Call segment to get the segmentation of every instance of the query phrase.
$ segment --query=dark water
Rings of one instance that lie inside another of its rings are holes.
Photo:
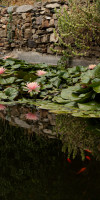
[[[70,116],[61,115],[57,116],[49,113],[45,110],[36,110],[32,107],[20,106],[16,106],[10,107],[1,107],[0,116],[0,200],[99,200],[100,198],[100,129],[99,125],[100,123],[99,119],[86,119],[74,118]],[[71,163],[69,163],[67,159],[70,154]],[[84,168],[85,170],[80,173],[80,169]],[[86,151],[86,149],[91,150],[91,153]],[[91,160],[86,159],[87,155]],[[75,156],[75,159],[72,158]]]

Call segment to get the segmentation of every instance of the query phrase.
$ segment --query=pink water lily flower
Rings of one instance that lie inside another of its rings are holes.
[[[37,82],[30,82],[32,83],[27,83],[27,85],[26,85],[29,90],[30,93],[33,89],[33,91],[38,91],[39,86],[40,87]]]
[[[0,67],[0,74],[3,74],[4,73],[6,69],[2,67]]]
[[[90,64],[92,65],[89,65],[88,69],[92,69],[91,70],[95,68],[97,66],[94,64]]]
[[[0,105],[0,110],[5,110],[6,108],[7,107],[1,104]]]
[[[4,56],[3,59],[6,60],[8,58],[10,58],[10,56]]]
[[[38,118],[36,114],[34,113],[35,114],[31,113],[28,113],[25,115],[26,119],[33,120],[38,120]]]
[[[38,76],[41,76],[46,74],[47,72],[42,70],[38,70],[37,73]]]

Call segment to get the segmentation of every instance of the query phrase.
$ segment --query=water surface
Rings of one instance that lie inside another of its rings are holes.
[[[9,106],[1,107],[0,116],[0,200],[12,200],[10,199],[19,200],[85,200],[99,200],[100,198],[100,133],[99,135],[100,129],[100,119],[88,119],[76,118],[69,115],[57,115],[50,113],[46,110],[41,110],[32,106],[12,105],[14,106]],[[82,173],[78,173],[82,168],[86,168]],[[71,162],[70,164],[67,159],[69,155]],[[92,152],[90,153],[84,150],[88,149]],[[91,160],[86,159],[87,155]]]

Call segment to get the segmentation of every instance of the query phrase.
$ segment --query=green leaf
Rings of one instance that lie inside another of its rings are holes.
[[[7,97],[11,100],[15,99],[15,96],[16,98],[18,94],[18,90],[17,89],[12,87],[9,87],[5,89],[4,92],[6,96],[9,96]]]
[[[4,65],[5,66],[7,66],[12,65],[10,66],[14,65],[15,61],[10,60],[6,60],[6,61]]]
[[[21,64],[15,64],[17,65],[14,65],[10,68],[14,69],[17,69],[21,67]]]
[[[81,87],[78,85],[74,86],[70,86],[66,89],[63,89],[61,93],[61,97],[64,99],[68,99],[74,101],[74,100],[78,100],[79,98],[77,94],[73,94],[73,92],[77,92],[75,91]]]
[[[96,93],[100,93],[100,84],[99,86],[93,87],[93,89]]]
[[[100,104],[99,104],[94,101],[90,102],[82,104],[78,103],[79,108],[82,110],[100,110]]]

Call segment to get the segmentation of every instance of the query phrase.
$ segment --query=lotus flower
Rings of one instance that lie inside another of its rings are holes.
[[[46,74],[47,72],[42,70],[38,70],[37,73],[38,76],[41,76]]]
[[[38,120],[38,118],[36,114],[34,113],[35,114],[31,113],[28,113],[25,115],[26,119],[33,120]]]
[[[6,60],[8,58],[10,58],[10,56],[4,56],[3,59]]]
[[[0,74],[3,74],[4,73],[6,69],[2,67],[0,67]]]
[[[6,108],[4,105],[0,104],[0,110],[5,110]]]
[[[27,85],[26,85],[29,90],[29,92],[33,91],[31,90],[38,91],[37,89],[40,87],[37,82],[30,82],[32,83],[27,83]]]
[[[92,65],[89,65],[88,69],[92,69],[91,70],[95,68],[97,66],[94,64],[90,64]]]

